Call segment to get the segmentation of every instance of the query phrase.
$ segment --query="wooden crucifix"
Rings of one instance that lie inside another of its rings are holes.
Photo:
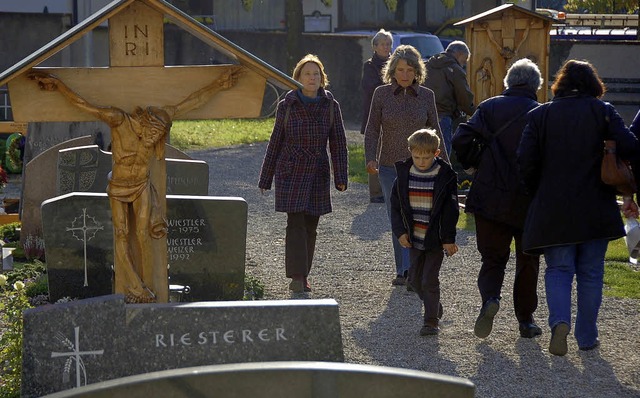
[[[104,120],[112,129],[113,164],[107,191],[111,205],[114,235],[115,292],[124,294],[127,302],[168,302],[167,244],[166,237],[166,169],[164,159],[164,146],[173,120],[230,117],[255,117],[259,111],[261,96],[252,104],[251,99],[256,98],[254,91],[264,89],[264,78],[237,65],[190,67],[164,67],[163,15],[142,1],[134,1],[125,10],[109,18],[110,68],[39,68],[12,83],[12,98],[29,97],[32,104],[26,115],[17,114],[15,119],[35,121],[62,121]]]

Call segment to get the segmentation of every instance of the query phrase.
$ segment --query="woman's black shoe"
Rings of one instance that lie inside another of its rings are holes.
[[[524,338],[532,338],[538,336],[542,334],[542,332],[541,328],[536,325],[535,323],[529,322],[520,322],[519,325],[520,336]]]

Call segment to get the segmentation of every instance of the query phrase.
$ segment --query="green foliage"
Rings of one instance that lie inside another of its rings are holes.
[[[349,155],[349,181],[354,182],[366,184],[368,183],[368,175],[366,172],[364,154],[364,147],[361,145],[348,145]]]
[[[572,13],[589,13],[600,14],[607,13],[611,14],[618,13],[623,13],[632,14],[638,11],[638,4],[637,0],[568,0],[564,7],[565,11]]]
[[[37,277],[26,284],[26,293],[29,298],[31,298],[42,295],[46,295],[48,298],[48,276],[45,274],[41,274],[37,276]]]
[[[396,0],[384,0],[384,2],[388,10],[392,12],[395,12],[397,8],[397,5],[398,1]]]
[[[171,133],[171,144],[182,150],[195,150],[229,146],[259,142],[264,142],[269,140],[274,124],[274,118],[266,119],[231,119],[209,120],[195,120],[175,121],[172,126]]]
[[[5,275],[0,275],[0,327],[3,331],[0,335],[0,373],[2,376],[0,383],[0,398],[11,398],[20,396],[22,364],[23,311],[31,307],[28,301],[24,283],[18,281],[12,285],[8,283]]]
[[[264,298],[264,285],[261,281],[254,277],[250,275],[245,275],[244,288],[244,295],[243,300],[258,300]]]
[[[19,229],[21,226],[21,222],[15,222],[6,224],[0,226],[0,240],[7,242],[15,242],[20,240],[20,233]]]
[[[6,273],[7,281],[8,284],[11,285],[18,281],[33,281],[46,271],[46,267],[44,263],[38,260],[34,260],[36,261],[25,263],[14,263],[14,268]]]
[[[618,262],[607,262],[605,265],[605,270],[604,281],[605,285],[604,294],[608,296],[626,298],[640,299],[640,272],[631,268],[628,263]]]

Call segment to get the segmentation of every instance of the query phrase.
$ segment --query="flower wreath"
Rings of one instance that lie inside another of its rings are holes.
[[[21,149],[20,147],[23,141],[24,136],[20,135],[20,138],[14,139],[9,146],[6,151],[7,155],[7,162],[10,162],[12,169],[17,170],[21,170],[23,165],[23,161],[21,158]]]

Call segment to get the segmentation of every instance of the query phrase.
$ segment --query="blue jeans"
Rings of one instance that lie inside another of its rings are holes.
[[[391,220],[391,207],[390,203],[391,193],[396,176],[396,171],[394,167],[384,166],[379,166],[379,175],[378,175],[383,194],[389,220]],[[409,249],[402,247],[397,238],[392,234],[392,239],[396,269],[396,275],[404,275],[404,271],[408,271],[410,263],[409,256]]]
[[[451,116],[445,115],[439,116],[439,121],[440,127],[444,141],[444,144],[448,155],[451,156],[452,146],[452,123],[453,121]]]
[[[549,325],[552,329],[558,324],[563,322],[571,326],[571,297],[573,277],[576,274],[577,288],[577,313],[574,334],[579,347],[588,347],[594,345],[598,336],[597,319],[602,299],[604,268],[604,258],[608,244],[608,240],[593,240],[578,244],[550,247],[544,249],[544,255],[547,266],[545,274],[545,283],[549,316]]]

